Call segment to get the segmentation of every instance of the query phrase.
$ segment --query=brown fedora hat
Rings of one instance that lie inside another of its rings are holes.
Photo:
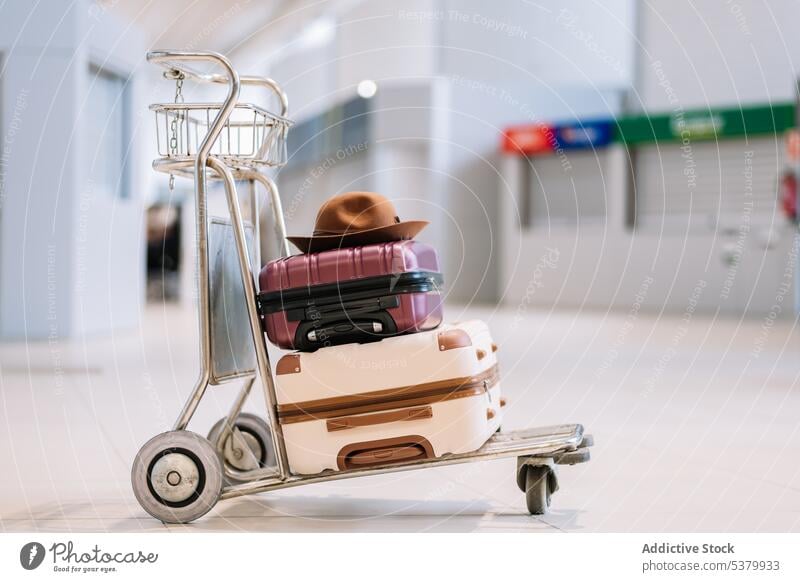
[[[375,243],[411,239],[428,225],[428,221],[400,221],[394,206],[385,196],[371,192],[349,192],[332,197],[326,201],[317,213],[313,236],[288,236],[288,240],[304,253],[315,252],[343,247],[349,247]]]

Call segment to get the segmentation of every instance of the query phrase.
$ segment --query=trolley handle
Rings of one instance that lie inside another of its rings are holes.
[[[229,60],[222,54],[212,51],[157,50],[147,51],[146,57],[149,62],[158,64],[167,69],[166,76],[170,77],[180,74],[195,81],[228,84],[230,76],[235,76],[236,74]],[[208,62],[218,65],[226,71],[227,75],[215,73],[204,73],[190,66],[186,62],[198,62]]]
[[[149,51],[147,57],[148,61],[160,64],[168,70],[163,74],[169,78],[175,78],[180,75],[198,82],[225,84],[229,84],[229,76],[216,73],[203,73],[181,61],[189,55],[198,55],[202,53],[191,53],[187,51],[159,51]],[[279,84],[271,78],[248,75],[243,75],[238,77],[241,85],[256,85],[268,88],[277,98],[281,107],[280,117],[288,117],[288,98],[285,92]],[[228,70],[233,70],[229,62],[223,55],[209,51],[203,51],[209,58],[201,60],[215,61]],[[188,60],[200,60],[195,57]]]
[[[197,157],[197,167],[204,169],[208,155],[231,115],[236,105],[239,95],[241,82],[239,76],[228,59],[219,53],[211,51],[154,50],[147,53],[147,61],[158,64],[168,69],[169,76],[183,75],[199,81],[208,82],[223,83],[228,85],[228,94],[212,124],[199,149]],[[209,62],[219,66],[225,71],[226,75],[201,73],[185,64],[187,62]]]

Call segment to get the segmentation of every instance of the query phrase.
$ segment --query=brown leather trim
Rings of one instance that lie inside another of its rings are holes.
[[[497,352],[498,348],[497,344],[496,343],[492,343],[491,345],[492,353]]]
[[[276,365],[276,375],[283,375],[297,373],[301,372],[300,358],[300,354],[289,354],[280,358]]]
[[[429,405],[449,400],[481,394],[499,382],[499,370],[496,364],[479,375],[463,378],[458,378],[351,395],[278,405],[278,414],[281,424],[286,424],[382,411],[413,406]]]
[[[366,405],[359,405],[327,411],[322,411],[307,413],[296,413],[284,416],[279,416],[279,420],[282,425],[331,418],[346,415],[354,415],[394,409],[403,407],[429,405],[460,398],[475,396],[482,394],[486,390],[481,386],[470,386],[470,387],[449,393],[438,395],[421,396],[402,400],[382,402]]]
[[[479,349],[477,349],[476,352],[478,360],[481,360],[487,355],[485,350]]]
[[[468,347],[472,345],[471,339],[468,333],[461,329],[456,328],[441,332],[438,335],[438,343],[440,351],[445,351],[457,348]]]
[[[357,416],[339,417],[327,420],[327,431],[331,432],[353,428],[402,421],[408,421],[422,419],[428,419],[433,417],[432,407],[428,406],[408,408],[386,412]]]
[[[501,407],[505,407],[507,405],[507,401],[505,397],[501,397],[500,400],[500,405]]]
[[[342,470],[373,465],[380,465],[411,460],[417,458],[434,458],[433,447],[427,439],[418,435],[406,436],[348,444],[340,450],[337,456],[338,469]],[[372,460],[368,457],[372,453]],[[393,454],[389,453],[394,449]],[[352,458],[358,456],[356,460]]]
[[[489,408],[487,410],[487,420],[492,420],[496,415],[496,414],[494,410],[495,409]]]

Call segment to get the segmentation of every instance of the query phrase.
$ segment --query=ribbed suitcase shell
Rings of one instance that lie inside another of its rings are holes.
[[[338,249],[314,253],[297,255],[270,262],[261,271],[259,281],[261,294],[314,286],[347,282],[391,275],[424,271],[438,274],[440,270],[437,252],[430,245],[410,240]],[[441,295],[437,291],[424,293],[398,293],[400,306],[388,310],[397,328],[397,335],[433,329],[442,322]],[[280,347],[287,349],[296,349],[295,336],[299,322],[289,320],[285,311],[264,314],[265,328],[270,341]],[[348,298],[343,291],[340,298],[344,303]]]
[[[314,474],[327,470],[340,470],[381,458],[392,459],[391,448],[380,443],[423,442],[430,447],[429,456],[468,452],[479,448],[499,428],[502,416],[499,378],[494,344],[485,323],[475,320],[457,324],[445,324],[436,330],[384,339],[380,342],[327,347],[311,353],[297,352],[284,356],[276,365],[276,384],[279,413],[291,471],[296,474]],[[413,457],[407,448],[399,451],[395,458],[399,462]]]

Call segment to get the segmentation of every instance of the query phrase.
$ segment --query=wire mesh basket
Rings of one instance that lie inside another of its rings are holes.
[[[233,112],[226,121],[210,152],[232,167],[281,166],[287,162],[287,136],[291,121],[252,104],[237,103]],[[221,109],[220,104],[204,103],[179,103],[156,103],[150,106],[155,115],[157,148],[159,157],[175,160],[189,160],[196,156],[202,143]]]

